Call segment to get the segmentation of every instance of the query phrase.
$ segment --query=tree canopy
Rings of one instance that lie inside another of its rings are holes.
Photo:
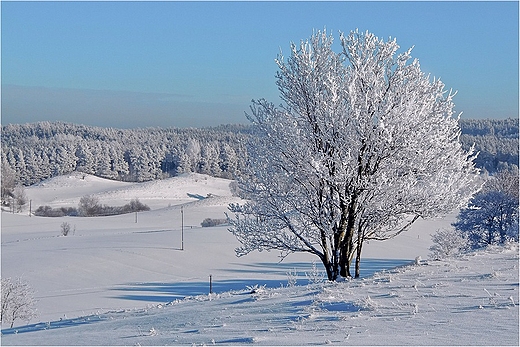
[[[256,133],[248,148],[248,164],[239,182],[239,188],[248,203],[230,206],[230,211],[235,214],[230,230],[243,245],[236,250],[239,256],[255,250],[280,250],[283,256],[293,252],[309,252],[319,257],[324,264],[329,279],[334,280],[341,276],[351,276],[350,263],[356,255],[355,277],[359,277],[359,266],[363,242],[370,239],[384,240],[395,236],[408,229],[415,220],[445,214],[464,204],[478,187],[473,181],[478,172],[473,163],[474,151],[461,148],[458,120],[454,115],[453,93],[446,91],[442,82],[422,73],[417,59],[411,59],[411,48],[397,55],[399,47],[394,39],[385,41],[368,32],[355,31],[340,37],[342,51],[337,53],[332,50],[333,36],[318,30],[307,40],[291,45],[290,57],[286,59],[280,54],[278,58],[277,85],[283,102],[279,107],[262,99],[252,103],[250,118]]]

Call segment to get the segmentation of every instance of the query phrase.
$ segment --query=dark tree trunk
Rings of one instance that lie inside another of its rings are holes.
[[[357,195],[353,194],[350,202],[348,207],[347,218],[347,222],[345,234],[343,241],[340,245],[340,272],[341,276],[346,277],[352,277],[350,271],[350,264],[352,257],[354,244],[353,239],[356,218],[357,200]]]
[[[358,240],[356,253],[355,270],[355,278],[359,278],[360,276],[360,265],[362,249],[363,241],[364,241],[362,236],[360,231],[358,234]]]

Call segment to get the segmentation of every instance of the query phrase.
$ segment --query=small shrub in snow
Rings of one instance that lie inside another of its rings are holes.
[[[293,287],[297,284],[297,280],[298,274],[295,268],[294,270],[289,271],[286,273],[287,277],[287,286],[289,287]]]
[[[432,258],[437,260],[442,259],[447,257],[456,256],[467,251],[468,247],[468,240],[462,233],[457,230],[439,229],[435,234],[431,236],[433,244],[430,248]]]
[[[67,236],[69,233],[71,229],[71,227],[69,223],[65,222],[64,221],[61,225],[61,233],[63,236]]]
[[[153,327],[149,330],[149,336],[156,336],[158,334],[156,329]]]
[[[309,284],[312,284],[321,283],[325,281],[325,276],[323,272],[319,270],[315,261],[313,261],[311,271],[307,273],[306,271],[305,275],[309,282]]]

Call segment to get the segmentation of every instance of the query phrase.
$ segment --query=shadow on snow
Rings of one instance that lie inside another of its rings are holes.
[[[289,262],[285,263],[272,263],[240,264],[244,269],[224,270],[239,275],[242,279],[233,279],[219,280],[215,278],[212,284],[212,293],[219,293],[230,291],[242,291],[255,286],[265,286],[269,288],[275,288],[286,284],[288,280],[274,279],[243,279],[248,274],[260,274],[283,275],[288,276],[289,271],[296,280],[296,285],[304,285],[309,283],[306,273],[312,272],[312,264],[305,262]],[[126,294],[115,297],[121,299],[161,303],[165,303],[190,296],[205,295],[209,293],[209,277],[208,281],[165,283],[144,283],[129,285],[125,287],[112,289],[116,291],[121,291],[136,294]],[[1,335],[7,335],[69,327],[94,323],[103,320],[98,314],[89,316],[50,322],[44,322],[2,330]],[[361,277],[369,277],[380,271],[391,269],[412,263],[409,259],[364,259],[361,264]],[[332,311],[354,310],[358,307],[326,305],[322,308]],[[323,266],[316,264],[319,270],[324,272]],[[305,301],[300,304],[310,304],[310,301]],[[233,340],[227,340],[223,342],[236,342]],[[241,340],[239,342],[246,342]]]
[[[1,330],[1,335],[8,335],[39,331],[44,330],[49,330],[77,326],[99,322],[104,319],[97,315],[88,316],[82,317],[49,322],[42,322],[23,326]]]
[[[307,262],[288,262],[286,263],[269,263],[235,264],[244,267],[240,269],[221,269],[221,271],[237,274],[239,278],[235,279],[220,279],[213,275],[212,288],[212,293],[220,293],[230,291],[240,291],[256,285],[271,288],[280,287],[287,284],[290,276],[296,285],[305,285],[310,283],[308,275],[312,270],[312,264]],[[166,283],[154,282],[124,285],[113,290],[129,293],[116,296],[114,297],[121,299],[160,303],[164,303],[190,296],[205,295],[210,293],[209,275],[207,281],[181,282]],[[371,277],[377,272],[391,269],[405,265],[410,264],[412,260],[402,259],[364,259],[361,264],[361,278]],[[254,279],[255,274],[283,276],[278,279]],[[323,276],[323,280],[327,280],[322,264],[315,264]]]

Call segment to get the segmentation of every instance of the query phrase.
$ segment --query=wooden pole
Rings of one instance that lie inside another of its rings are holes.
[[[184,250],[184,239],[183,232],[184,228],[183,215],[183,206],[181,206],[181,250]]]

